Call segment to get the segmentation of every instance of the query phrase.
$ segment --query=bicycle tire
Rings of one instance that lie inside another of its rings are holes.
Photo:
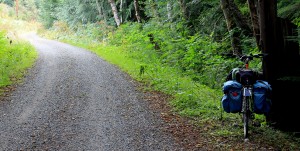
[[[249,105],[250,97],[244,97],[243,100],[243,121],[244,133],[244,137],[246,140],[249,136],[249,124],[250,114]]]

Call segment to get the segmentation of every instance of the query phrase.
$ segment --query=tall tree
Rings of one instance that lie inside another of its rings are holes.
[[[240,38],[241,32],[245,35],[252,35],[251,29],[247,19],[243,16],[237,5],[235,4],[234,0],[220,0],[221,7],[223,11],[225,18],[228,30],[231,35],[231,42],[233,49],[233,53],[239,55],[243,54],[242,53],[241,44]]]
[[[120,22],[123,23],[124,21],[124,17],[125,19],[124,15],[125,11],[123,10],[125,9],[124,6],[126,2],[123,1],[125,0],[120,0],[119,10],[120,14]]]
[[[257,39],[258,45],[262,52],[269,55],[263,60],[263,73],[266,80],[271,83],[273,88],[272,103],[272,108],[271,113],[266,117],[270,123],[275,123],[275,126],[290,131],[300,131],[300,126],[299,122],[296,122],[299,114],[298,107],[300,105],[299,101],[295,100],[298,96],[299,87],[300,81],[295,78],[300,76],[300,71],[299,67],[300,63],[299,46],[298,42],[289,40],[288,37],[298,36],[296,31],[297,27],[288,20],[277,17],[277,0],[248,0],[248,2],[252,19],[253,29]]]
[[[228,31],[231,35],[231,45],[233,49],[233,53],[237,55],[242,55],[242,52],[240,39],[239,35],[241,34],[237,31],[237,25],[235,21],[234,16],[232,9],[233,8],[235,8],[231,5],[234,5],[233,1],[229,0],[220,0],[221,7],[223,11],[227,26]]]
[[[170,2],[168,2],[167,5],[167,16],[169,21],[172,21],[172,6]]]
[[[138,0],[134,0],[135,14],[137,21],[139,24],[141,22],[141,18],[140,11],[139,1]]]
[[[260,35],[260,30],[259,19],[258,14],[259,14],[258,10],[257,6],[258,8],[258,1],[254,0],[248,0],[248,4],[250,12],[251,19],[252,23],[253,30],[253,34],[255,37],[257,45],[259,49],[260,50],[261,50]]]
[[[109,4],[110,3],[114,18],[117,26],[120,26],[121,22],[119,18],[117,9],[116,4],[114,0],[108,0]]]
[[[16,5],[16,15],[18,18],[19,10],[19,1],[17,0],[15,1]]]

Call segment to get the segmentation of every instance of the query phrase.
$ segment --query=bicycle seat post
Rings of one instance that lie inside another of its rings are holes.
[[[251,59],[247,58],[245,60],[245,68],[248,69],[249,69],[249,60]]]

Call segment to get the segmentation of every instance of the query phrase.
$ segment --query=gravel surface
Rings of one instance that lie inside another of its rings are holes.
[[[24,80],[11,95],[0,102],[0,150],[70,150],[75,151],[79,150],[106,151],[147,150],[151,151],[160,150],[168,150],[172,151],[179,150],[184,150],[181,145],[176,142],[172,135],[164,130],[164,120],[160,117],[160,113],[152,112],[149,108],[149,104],[145,100],[142,92],[138,91],[134,83],[128,76],[112,65],[99,58],[94,54],[88,51],[59,42],[43,39],[31,34],[26,37],[38,49],[39,57],[34,68],[30,69],[28,76]]]

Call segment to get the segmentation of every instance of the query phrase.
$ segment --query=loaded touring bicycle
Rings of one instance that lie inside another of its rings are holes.
[[[244,67],[240,68],[236,68],[232,69],[223,85],[223,92],[224,94],[221,100],[222,107],[225,112],[230,113],[242,113],[242,119],[244,131],[244,138],[248,140],[249,134],[249,125],[250,121],[254,119],[254,114],[269,114],[271,107],[271,88],[270,84],[266,81],[260,79],[261,75],[260,73],[249,68],[249,62],[255,58],[262,58],[266,55],[262,54],[255,55],[244,55],[238,58],[244,62]],[[236,55],[226,55],[232,57],[236,57]]]

